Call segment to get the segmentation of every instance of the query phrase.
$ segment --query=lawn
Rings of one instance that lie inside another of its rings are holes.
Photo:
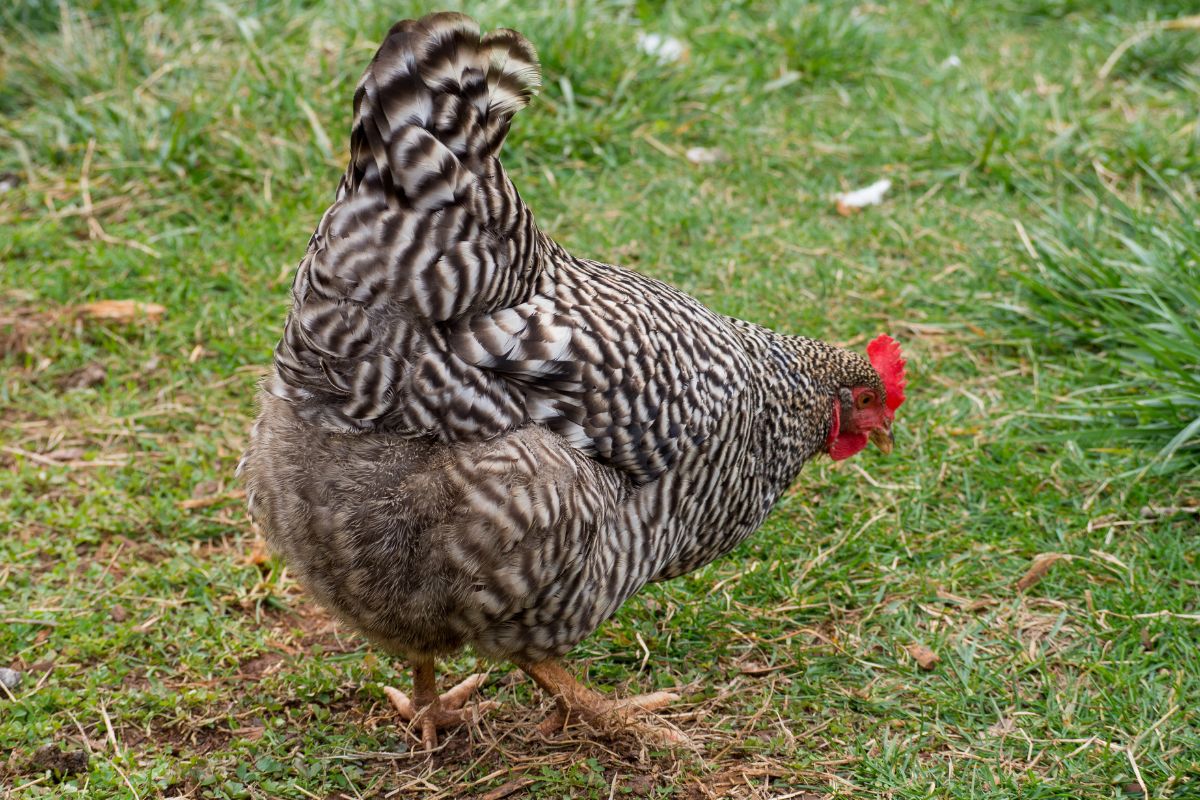
[[[694,746],[671,750],[579,733],[546,741],[531,730],[549,704],[517,671],[464,654],[443,665],[442,679],[490,667],[484,696],[502,703],[477,726],[455,730],[429,758],[395,718],[381,687],[409,685],[408,671],[329,618],[257,543],[233,475],[287,305],[290,276],[343,168],[353,85],[389,24],[431,8],[408,3],[10,0],[0,8],[0,657],[21,682],[0,692],[0,794],[7,798],[519,798],[1200,798],[1200,134],[1200,34],[1193,1],[988,0],[905,2],[490,2],[467,8],[488,27],[518,27],[537,45],[546,75],[542,95],[516,119],[503,159],[543,227],[574,253],[623,264],[678,285],[723,313],[857,347],[885,330],[901,340],[910,358],[910,397],[898,417],[896,452],[811,463],[756,536],[710,567],[642,592],[572,654],[571,665],[607,691],[678,687],[685,701],[666,712]],[[883,203],[843,217],[832,195],[886,178],[893,184]],[[639,51],[639,31],[677,37],[688,49],[677,61]],[[136,318],[99,319],[87,302],[138,300]],[[725,156],[697,165],[685,153],[699,146]],[[922,667],[915,646],[939,657]]]

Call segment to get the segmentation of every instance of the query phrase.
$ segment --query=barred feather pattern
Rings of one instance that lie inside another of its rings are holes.
[[[646,583],[684,574],[724,554],[754,530],[806,461],[820,451],[831,428],[833,405],[847,386],[869,385],[884,396],[879,377],[863,357],[815,340],[785,336],[718,314],[666,284],[618,267],[573,257],[540,231],[497,159],[513,114],[530,101],[540,79],[534,48],[519,34],[504,29],[483,35],[469,17],[446,12],[394,25],[355,91],[350,163],[296,273],[291,308],[240,470],[253,516],[315,597],[387,648],[401,654],[448,652],[469,643],[488,655],[538,660],[567,652]]]

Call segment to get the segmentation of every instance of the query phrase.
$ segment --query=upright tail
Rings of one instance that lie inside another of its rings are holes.
[[[393,26],[358,84],[354,99],[354,121],[352,131],[352,164],[346,175],[351,189],[376,175],[389,195],[396,194],[416,207],[443,202],[461,179],[456,166],[481,175],[489,159],[498,153],[514,114],[528,104],[540,84],[540,72],[534,48],[520,33],[502,28],[482,36],[475,21],[459,13],[441,12],[416,20],[404,20]]]
[[[322,217],[293,283],[294,304],[275,355],[277,378],[267,385],[270,392],[306,405],[316,414],[342,426],[369,427],[386,416],[388,428],[427,428],[427,424],[406,420],[405,403],[421,393],[410,388],[418,361],[447,347],[437,325],[455,318],[507,307],[527,299],[539,278],[545,241],[496,157],[515,113],[530,102],[541,77],[534,48],[521,34],[504,28],[482,36],[474,20],[458,13],[439,13],[393,25],[355,90],[350,161],[332,205]],[[462,396],[464,384],[487,395],[491,381],[445,352],[441,358],[448,390]],[[509,407],[498,395],[493,402]]]

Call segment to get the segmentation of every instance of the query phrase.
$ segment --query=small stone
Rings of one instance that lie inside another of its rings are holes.
[[[110,615],[113,621],[120,623],[126,621],[128,618],[128,612],[121,604],[114,604],[110,610]]]
[[[80,390],[94,387],[105,382],[107,375],[106,368],[98,362],[91,362],[83,367],[73,372],[61,381],[60,385],[63,390]]]
[[[623,786],[630,794],[636,797],[646,797],[652,794],[658,782],[656,776],[644,774],[630,777]]]
[[[203,498],[212,496],[219,492],[222,488],[219,481],[210,479],[202,481],[197,484],[193,487],[192,494],[192,498]]]
[[[11,691],[17,689],[21,683],[22,679],[22,673],[8,668],[0,668],[0,685]]]

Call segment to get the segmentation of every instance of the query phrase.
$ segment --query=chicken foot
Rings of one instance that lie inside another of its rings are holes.
[[[464,707],[471,695],[476,692],[486,679],[485,674],[473,674],[446,692],[439,695],[437,690],[433,658],[412,658],[414,695],[412,699],[396,688],[385,686],[384,691],[389,700],[405,721],[419,724],[422,744],[427,751],[436,748],[438,743],[437,729],[475,721],[480,714],[499,705],[492,701],[484,701],[470,708]]]
[[[556,709],[537,729],[545,736],[566,728],[573,720],[581,720],[602,733],[615,733],[628,732],[643,735],[661,744],[682,744],[688,741],[687,737],[673,728],[643,722],[636,718],[679,700],[679,695],[665,691],[614,699],[608,698],[580,683],[556,660],[549,660],[535,663],[516,662],[518,666],[543,690],[555,699]]]

